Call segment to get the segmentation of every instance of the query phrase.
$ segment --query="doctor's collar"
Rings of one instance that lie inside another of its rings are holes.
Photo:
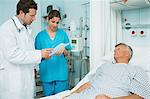
[[[15,16],[11,19],[13,19],[16,25],[16,28],[21,31],[24,27],[23,22],[24,21],[22,21],[16,16]]]

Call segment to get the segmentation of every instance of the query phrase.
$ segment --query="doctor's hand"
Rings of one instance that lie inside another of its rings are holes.
[[[99,95],[98,95],[94,98],[97,99],[112,99],[112,98],[103,94]]]
[[[48,49],[43,49],[41,50],[42,58],[47,59],[51,58],[50,53],[52,49],[50,48],[46,48]]]

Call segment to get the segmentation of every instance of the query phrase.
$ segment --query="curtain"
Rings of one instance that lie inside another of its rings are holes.
[[[112,9],[110,6],[110,0],[91,0],[91,7],[90,5],[91,13],[90,20],[91,24],[90,33],[90,68],[92,68],[92,66],[98,65],[101,58],[103,56],[107,54],[112,50],[113,50],[115,45],[120,42],[122,42],[122,36],[121,19],[121,11]]]

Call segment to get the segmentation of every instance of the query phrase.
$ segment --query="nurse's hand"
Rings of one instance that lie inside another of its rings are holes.
[[[64,48],[66,47],[61,46],[55,54],[55,55],[59,55],[63,54],[66,49]]]
[[[103,94],[99,95],[98,95],[94,98],[97,99],[112,99],[112,98]]]
[[[41,50],[42,58],[47,59],[51,58],[51,56],[49,55],[52,49],[53,48],[46,48],[48,49],[43,49]]]

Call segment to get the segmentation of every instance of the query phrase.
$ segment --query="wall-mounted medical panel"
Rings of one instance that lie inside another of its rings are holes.
[[[150,46],[150,15],[149,11],[150,13],[150,8],[139,8],[141,9],[126,10],[122,11],[122,25],[123,37],[123,41],[131,45],[146,46]]]
[[[139,12],[140,20],[140,24],[150,24],[150,8],[146,8],[142,9],[138,9],[141,10]],[[150,27],[149,26],[149,28],[150,28]]]

